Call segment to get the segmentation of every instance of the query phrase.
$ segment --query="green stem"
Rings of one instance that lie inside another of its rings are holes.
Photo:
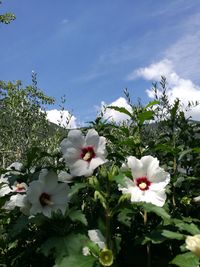
[[[151,251],[150,242],[148,242],[146,246],[147,256],[147,267],[151,267]],[[144,225],[147,226],[148,216],[147,215],[147,211],[144,211],[144,216],[143,214],[144,221]]]

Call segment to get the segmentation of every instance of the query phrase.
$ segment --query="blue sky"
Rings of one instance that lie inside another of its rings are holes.
[[[72,112],[79,121],[88,121],[94,119],[101,102],[111,103],[123,95],[123,89],[127,87],[135,103],[139,96],[142,100],[146,104],[150,99],[151,94],[146,91],[154,80],[159,79],[159,75],[164,74],[171,76],[171,86],[174,88],[187,85],[189,89],[184,91],[184,96],[190,91],[194,93],[193,99],[200,98],[200,92],[199,88],[200,80],[199,70],[200,66],[200,0],[170,0],[166,1],[154,0],[62,0],[55,1],[48,0],[4,0],[0,8],[0,14],[9,11],[15,13],[17,19],[9,25],[0,25],[0,80],[21,80],[26,84],[31,84],[31,71],[36,71],[38,78],[38,86],[48,95],[55,97],[59,103],[61,97],[65,94],[67,99],[66,108]],[[176,94],[182,95],[180,87]]]

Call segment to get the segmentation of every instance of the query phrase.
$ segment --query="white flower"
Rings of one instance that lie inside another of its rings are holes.
[[[96,244],[99,248],[101,250],[105,248],[106,247],[105,243],[105,239],[101,232],[99,231],[101,230],[95,229],[94,230],[90,230],[88,231],[88,235],[91,241]],[[82,252],[84,256],[86,256],[91,255],[91,251],[90,251],[89,247],[85,246],[84,248],[83,246]]]
[[[14,194],[16,195],[12,195],[10,198],[10,200],[6,201],[6,202],[2,208],[8,210],[12,210],[16,207],[24,208],[25,206],[25,201],[26,195],[18,194]]]
[[[27,191],[27,199],[28,201],[31,205],[30,211],[30,215],[34,215],[38,213],[43,213],[46,217],[51,217],[52,210],[53,211],[61,210],[64,215],[66,209],[68,205],[68,184],[58,183],[58,179],[57,174],[52,171],[48,171],[47,169],[43,170],[39,176],[39,180],[31,182]]]
[[[64,139],[61,143],[61,150],[66,163],[70,169],[70,174],[73,176],[88,176],[92,175],[94,170],[99,166],[106,162],[105,158],[107,154],[106,149],[106,141],[105,137],[100,137],[94,129],[90,129],[87,133],[85,137],[81,134],[83,133],[79,130],[73,130],[69,131],[68,137]]]
[[[131,202],[144,202],[151,203],[157,206],[163,206],[165,202],[166,198],[165,187],[169,183],[170,179],[170,175],[161,168],[159,166],[159,161],[155,158],[151,156],[143,156],[140,160],[133,156],[127,157],[127,164],[122,165],[122,169],[130,169],[132,175],[133,181],[129,178],[125,177],[124,181],[124,185],[119,185],[119,190],[124,194],[131,194]]]
[[[12,190],[7,183],[0,183],[0,197],[2,197],[10,193],[11,191],[12,193]]]
[[[91,255],[90,250],[86,245],[84,248],[83,246],[82,253],[85,257],[86,256]]]
[[[88,235],[91,241],[98,245],[98,246],[100,249],[104,249],[105,247],[105,239],[101,232],[99,231],[101,230],[95,229],[94,230],[90,230],[88,231]]]
[[[64,171],[61,171],[58,175],[58,181],[66,183],[71,183],[73,180],[73,176],[68,173]]]
[[[186,244],[186,248],[191,251],[196,255],[199,257],[200,257],[200,234],[192,236],[187,236],[186,241],[185,239]]]

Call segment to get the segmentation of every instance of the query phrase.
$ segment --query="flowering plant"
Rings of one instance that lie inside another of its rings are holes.
[[[192,123],[184,117],[184,113],[180,111],[178,101],[171,106],[163,96],[144,107],[131,105],[132,112],[124,108],[112,107],[115,111],[124,113],[130,118],[129,122],[118,125],[105,120],[99,116],[88,128],[71,130],[67,131],[57,144],[57,149],[52,151],[41,150],[41,147],[32,147],[21,160],[23,164],[15,163],[9,168],[1,168],[0,192],[1,214],[0,263],[9,266],[39,266],[70,267],[79,266],[83,267],[118,266],[128,267],[133,266],[164,266],[197,267],[199,262],[199,224],[198,201],[199,191],[198,187],[199,171],[199,124]],[[168,111],[168,116],[161,118],[160,110],[163,104]]]

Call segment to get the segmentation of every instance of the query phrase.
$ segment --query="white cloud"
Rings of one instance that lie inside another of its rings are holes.
[[[179,98],[184,105],[185,106],[187,106],[189,100],[190,101],[200,101],[200,87],[192,82],[191,80],[182,78],[175,72],[174,67],[171,61],[167,59],[165,59],[161,61],[150,65],[150,66],[136,70],[130,74],[129,75],[129,80],[135,79],[136,77],[140,77],[149,80],[159,81],[161,75],[166,77],[167,79],[169,89],[167,92],[169,99],[171,103],[177,98]],[[186,114],[192,116],[192,118],[196,120],[200,120],[200,107],[197,107],[190,111]],[[149,97],[153,99],[153,93],[151,89],[147,89],[146,91]]]
[[[118,123],[123,123],[121,122],[126,121],[131,118],[127,115],[114,110],[115,109],[105,108],[108,106],[113,106],[122,107],[126,108],[130,113],[132,110],[131,106],[130,106],[125,98],[121,97],[109,104],[105,104],[105,102],[102,102],[101,105],[101,110],[103,113],[103,118],[109,121],[112,121]]]
[[[69,129],[77,128],[76,119],[76,117],[70,114],[70,112],[66,110],[61,111],[56,109],[52,109],[54,110],[48,110],[46,111],[47,115],[47,119],[51,122],[66,128],[71,128]]]
[[[174,44],[169,47],[165,52],[165,57],[172,61],[177,71],[183,76],[190,79],[194,80],[198,82],[200,81],[199,73],[200,59],[200,30],[196,31],[198,32],[192,33],[194,32],[185,35],[181,38]],[[200,15],[199,18],[200,20]]]

